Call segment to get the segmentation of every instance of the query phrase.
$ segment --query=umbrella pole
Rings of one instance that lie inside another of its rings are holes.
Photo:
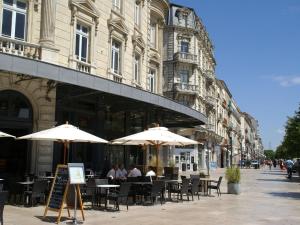
[[[156,171],[157,169],[156,173],[158,173],[155,175],[160,175],[159,172],[159,167],[158,169],[159,163],[159,157],[158,159],[159,155],[158,152],[159,154],[159,146],[157,143],[156,148]]]
[[[64,166],[66,163],[66,158],[67,144],[65,140],[64,142],[64,161],[63,159]]]

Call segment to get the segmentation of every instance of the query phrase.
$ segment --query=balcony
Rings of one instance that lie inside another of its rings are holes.
[[[208,85],[214,84],[213,83],[215,79],[215,76],[213,71],[211,70],[205,70],[203,74],[204,74],[204,76],[206,79]]]
[[[87,73],[91,73],[91,64],[81,61],[77,60],[73,60],[76,62],[76,69],[82,72]]]
[[[213,97],[209,95],[205,97],[205,100],[206,104],[212,107],[215,107],[216,103],[216,99]]]
[[[210,131],[215,132],[215,126],[212,124],[206,124],[206,129]]]
[[[185,83],[169,83],[168,86],[168,91],[174,91],[179,92],[184,94],[195,95],[199,93],[199,89],[198,85],[194,85]]]
[[[0,52],[6,53],[33,59],[40,59],[41,57],[41,49],[39,45],[33,44],[23,41],[13,39],[4,37],[0,37]]]
[[[196,65],[198,65],[197,57],[198,56],[190,53],[182,52],[178,52],[174,54],[174,61],[185,62],[183,63],[188,63]]]

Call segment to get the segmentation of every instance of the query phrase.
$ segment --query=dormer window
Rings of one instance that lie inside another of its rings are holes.
[[[17,0],[3,0],[3,9],[2,26],[1,35],[11,38],[25,41],[26,29],[26,23],[27,5],[25,1]]]

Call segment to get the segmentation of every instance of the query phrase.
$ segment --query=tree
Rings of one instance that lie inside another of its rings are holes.
[[[275,152],[272,150],[264,150],[264,154],[266,157],[266,159],[271,159],[272,161],[275,157]]]
[[[298,157],[300,157],[300,105],[298,111],[296,111],[294,116],[293,117],[289,117],[285,127],[285,135],[282,144],[277,149],[279,155],[282,154],[286,156],[285,158],[289,157],[293,158]]]
[[[282,145],[281,145],[277,147],[275,154],[275,158],[278,159],[287,159],[289,157],[287,151],[287,149]]]

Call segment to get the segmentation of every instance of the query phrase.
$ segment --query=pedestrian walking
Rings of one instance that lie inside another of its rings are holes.
[[[273,169],[272,168],[272,161],[270,159],[268,162],[269,170]]]

